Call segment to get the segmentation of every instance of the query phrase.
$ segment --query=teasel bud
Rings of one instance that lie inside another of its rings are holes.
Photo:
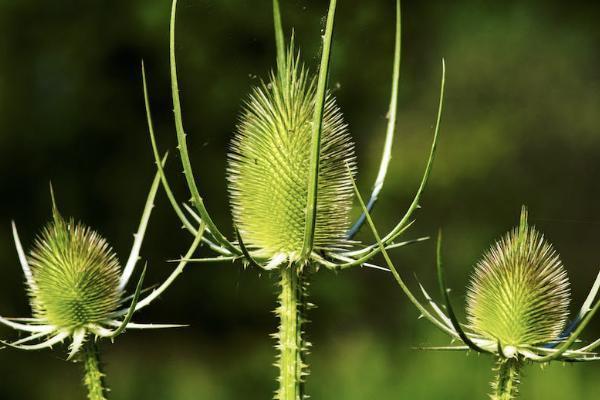
[[[304,241],[307,214],[306,210],[313,120],[316,97],[316,81],[293,55],[293,44],[287,54],[286,70],[281,73],[271,75],[270,81],[256,88],[246,101],[229,156],[228,176],[232,209],[235,224],[248,247],[256,251],[256,257],[271,258],[293,262],[299,259]],[[353,195],[352,179],[356,168],[354,146],[341,113],[333,97],[329,95],[326,100],[323,123],[321,155],[319,169],[317,209],[314,248],[320,250],[339,248],[347,245],[346,233],[349,226]]]
[[[498,341],[504,346],[531,346],[551,342],[558,339],[565,326],[567,318],[570,299],[570,289],[567,275],[559,256],[553,248],[537,230],[528,226],[526,209],[522,210],[520,226],[507,234],[490,248],[476,265],[470,284],[467,297],[467,314],[471,329],[476,333],[488,339]]]
[[[32,279],[29,285],[29,294],[34,316],[58,328],[73,331],[103,322],[110,318],[110,314],[117,310],[121,301],[121,291],[119,287],[121,268],[115,252],[99,234],[80,223],[75,223],[72,219],[67,221],[55,210],[53,220],[45,227],[37,238],[29,257]]]
[[[187,261],[200,244],[204,231],[202,227],[186,254],[166,280],[142,297],[146,267],[141,273],[135,290],[131,293],[126,290],[140,257],[140,252],[160,182],[160,176],[157,172],[151,186],[127,262],[121,267],[116,254],[105,239],[88,227],[71,219],[66,220],[59,214],[51,187],[53,217],[36,238],[29,256],[25,252],[14,221],[12,225],[16,250],[24,276],[33,316],[25,318],[9,318],[0,316],[0,324],[30,335],[11,342],[0,341],[4,346],[24,350],[39,350],[49,348],[70,339],[68,360],[76,359],[83,361],[84,371],[84,382],[90,400],[105,400],[108,390],[105,383],[97,343],[102,338],[113,340],[129,329],[151,329],[174,328],[182,325],[137,323],[131,321],[135,312],[149,305],[168,289],[185,267]]]

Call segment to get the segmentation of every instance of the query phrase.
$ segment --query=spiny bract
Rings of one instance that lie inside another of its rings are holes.
[[[570,298],[569,280],[557,253],[539,232],[527,226],[527,212],[523,210],[520,226],[507,234],[487,251],[477,264],[469,287],[467,299],[467,313],[472,330],[488,339],[499,341],[502,345],[517,346],[533,345],[550,342],[557,339],[565,326]]]
[[[66,221],[55,211],[54,218],[37,237],[29,258],[32,278],[29,288],[32,307],[36,317],[44,320],[54,326],[71,330],[105,320],[120,304],[121,290],[119,290],[120,266],[114,251],[98,233],[83,225],[72,220]]]
[[[298,259],[302,249],[306,223],[307,185],[309,174],[312,124],[316,95],[315,80],[293,56],[293,48],[288,52],[286,71],[282,74],[272,74],[269,84],[264,83],[255,89],[246,102],[236,134],[232,142],[228,168],[232,209],[235,224],[247,245],[258,251],[256,255],[268,258],[278,256],[294,262]],[[354,146],[341,113],[333,97],[329,95],[326,102],[323,124],[315,239],[315,249],[329,249],[343,247],[346,243],[345,234],[349,225],[349,215],[353,198],[352,180],[355,168]]]

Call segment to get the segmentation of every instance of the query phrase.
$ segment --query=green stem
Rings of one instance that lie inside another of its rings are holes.
[[[512,400],[517,398],[518,394],[518,390],[520,370],[523,362],[519,359],[513,358],[507,359],[499,359],[496,370],[497,374],[495,381],[492,384],[493,393],[491,395],[491,400]]]
[[[281,270],[279,305],[276,312],[280,320],[279,332],[275,335],[278,340],[277,347],[279,351],[277,366],[279,367],[279,387],[275,396],[275,400],[304,400],[304,379],[308,372],[305,360],[308,344],[305,340],[302,325],[306,322],[304,315],[307,308],[306,297],[306,284],[304,276],[297,265],[291,265]]]
[[[103,373],[97,345],[91,338],[88,343],[84,346],[83,357],[84,369],[85,373],[84,378],[84,384],[88,391],[88,400],[107,400],[107,390],[105,386],[104,373]]]

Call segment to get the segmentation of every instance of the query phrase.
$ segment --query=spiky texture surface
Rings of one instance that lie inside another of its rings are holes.
[[[29,258],[33,281],[29,288],[31,304],[36,316],[57,327],[72,329],[103,320],[118,307],[121,296],[119,289],[120,266],[115,254],[106,241],[97,233],[81,224],[75,224],[73,220],[67,222],[55,212],[54,220],[47,225],[36,239]]]
[[[83,362],[85,374],[84,375],[84,384],[87,389],[87,396],[88,400],[107,400],[107,391],[105,383],[105,375],[102,370],[102,366],[97,345],[92,339],[85,346],[83,357]]]
[[[492,384],[492,393],[489,398],[492,400],[512,400],[517,398],[519,393],[518,388],[520,381],[520,370],[522,366],[522,360],[515,358],[507,359],[503,358],[497,360],[497,366],[495,370],[497,374],[496,379]]]
[[[228,166],[228,176],[234,221],[246,244],[259,252],[262,257],[270,257],[283,253],[292,261],[298,258],[303,246],[306,221],[307,192],[310,160],[311,130],[315,104],[315,80],[291,55],[293,50],[288,53],[286,72],[277,76],[272,75],[269,83],[264,83],[255,89],[245,103],[238,129],[232,142]],[[349,225],[349,213],[352,205],[353,193],[351,180],[355,169],[354,145],[349,135],[347,127],[333,97],[329,96],[326,101],[322,135],[315,238],[314,245],[316,249],[345,246],[345,233]]]
[[[289,266],[281,269],[281,277],[279,283],[280,292],[278,298],[278,307],[274,310],[280,321],[278,332],[273,335],[277,342],[276,346],[278,353],[276,364],[280,373],[278,379],[279,387],[275,394],[275,400],[304,400],[308,398],[304,393],[304,382],[309,373],[308,365],[306,359],[309,352],[310,343],[306,340],[304,327],[307,322],[306,315],[307,311],[314,306],[307,301],[308,293],[307,275],[303,269],[299,269]]]
[[[527,215],[524,209],[520,226],[507,234],[490,249],[477,264],[469,287],[467,299],[467,313],[471,328],[477,333],[491,340],[500,340],[502,345],[520,346],[541,344],[557,339],[564,327],[567,318],[570,299],[569,280],[557,253],[539,232],[527,226]]]

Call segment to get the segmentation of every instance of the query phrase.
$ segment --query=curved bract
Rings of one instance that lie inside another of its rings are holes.
[[[488,250],[477,264],[468,290],[467,313],[471,329],[486,338],[500,341],[503,346],[536,345],[556,340],[564,329],[568,314],[570,294],[568,277],[557,253],[538,231],[527,226],[526,214],[521,221],[521,226],[508,233]]]
[[[303,245],[306,222],[307,185],[309,173],[312,121],[315,105],[315,81],[302,65],[293,58],[290,51],[287,57],[287,66],[284,76],[272,74],[270,82],[264,83],[255,89],[246,101],[237,132],[232,142],[229,158],[228,176],[234,222],[248,248],[257,249],[256,257],[271,258],[282,254],[290,261],[298,261]],[[317,212],[314,245],[315,250],[339,248],[347,244],[345,234],[350,222],[349,216],[353,198],[352,179],[355,169],[354,145],[340,111],[333,97],[329,96],[325,105],[318,185]]]
[[[80,223],[76,224],[73,220],[67,221],[55,211],[53,221],[48,224],[37,238],[30,254],[29,261],[33,278],[29,288],[31,304],[37,318],[43,319],[52,325],[62,328],[75,329],[91,323],[98,323],[108,318],[109,314],[118,308],[121,298],[119,283],[121,269],[116,255],[104,238],[94,231]]]

